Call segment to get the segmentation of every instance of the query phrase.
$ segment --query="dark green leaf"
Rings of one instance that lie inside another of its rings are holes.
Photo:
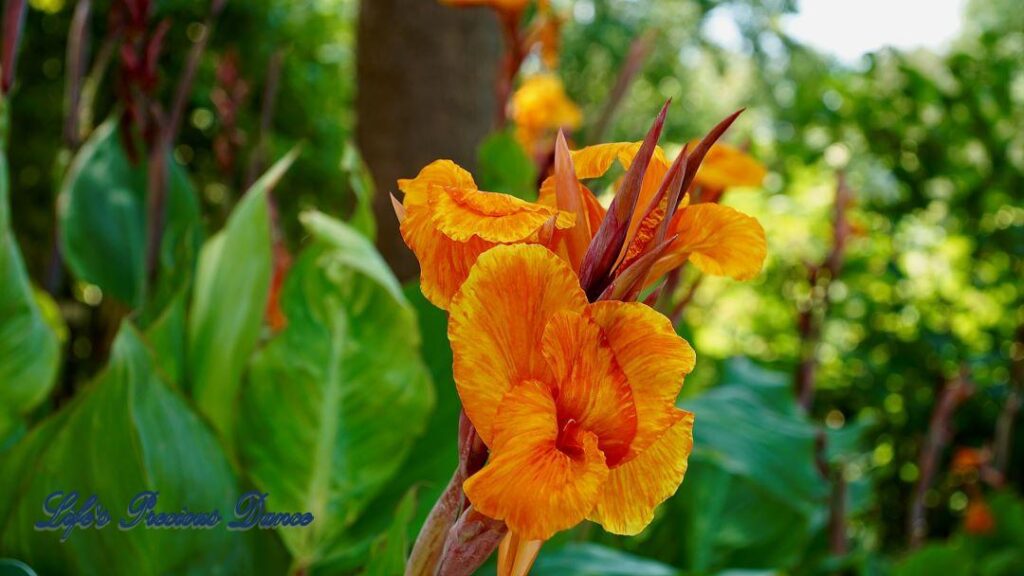
[[[6,155],[0,152],[0,450],[6,444],[5,440],[20,428],[20,417],[40,404],[47,396],[55,383],[60,357],[59,340],[55,331],[46,320],[35,297],[7,216],[9,208],[9,185]]]
[[[942,543],[940,544],[933,544],[914,552],[894,567],[893,576],[930,576],[938,574],[945,576],[972,576],[972,566],[971,557],[967,555],[966,551],[955,543]]]
[[[828,486],[815,467],[815,442],[818,430],[796,408],[788,378],[742,363],[726,368],[726,383],[684,403],[685,408],[695,413],[694,446],[687,475],[676,496],[661,511],[663,518],[651,527],[641,549],[643,553],[697,572],[711,572],[731,568],[761,569],[793,566],[801,557],[806,546],[821,525]]]
[[[147,231],[147,167],[143,160],[134,166],[129,160],[117,135],[117,116],[113,116],[94,131],[72,162],[61,188],[59,204],[60,238],[62,252],[69,268],[78,279],[97,285],[104,292],[133,307],[141,305],[144,301]],[[183,169],[169,158],[170,187],[167,195],[165,236],[162,246],[162,258],[169,247],[184,242],[197,246],[200,240],[199,207],[195,191]],[[181,266],[179,271],[192,268],[190,262]]]
[[[679,574],[676,569],[661,563],[595,544],[570,544],[563,548],[549,552],[542,550],[531,572],[531,576],[673,576]]]
[[[70,404],[37,427],[2,460],[0,482],[0,531],[1,553],[21,558],[44,574],[195,574],[252,573],[247,535],[228,531],[222,526],[208,530],[118,529],[117,522],[125,516],[128,503],[141,490],[159,491],[157,510],[206,512],[218,509],[227,522],[238,493],[235,479],[222,450],[211,433],[180,396],[170,390],[158,376],[150,353],[137,330],[126,322],[116,338],[108,368]],[[61,544],[59,532],[35,530],[33,524],[44,519],[42,507],[45,498],[54,491],[77,491],[83,499],[95,494],[110,514],[111,524],[101,529],[77,529]]]

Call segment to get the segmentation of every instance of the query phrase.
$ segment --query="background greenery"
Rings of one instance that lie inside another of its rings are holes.
[[[342,0],[230,2],[218,20],[172,154],[172,199],[157,282],[146,284],[145,169],[130,162],[109,116],[119,109],[113,81],[101,83],[93,116],[98,127],[72,160],[63,143],[65,53],[73,2],[30,1],[8,127],[0,201],[0,555],[25,560],[41,573],[214,573],[213,564],[237,573],[392,573],[455,464],[457,406],[443,314],[424,301],[415,283],[401,287],[373,247],[367,176],[349,144],[354,122],[356,3]],[[653,32],[654,46],[602,139],[635,141],[665,98],[674,98],[665,140],[679,146],[740,106],[749,108],[728,136],[770,168],[762,188],[730,191],[724,201],[758,217],[769,235],[769,256],[763,276],[749,283],[704,278],[678,320],[679,331],[693,342],[700,360],[680,403],[697,414],[696,445],[686,482],[643,535],[625,540],[584,525],[549,542],[535,568],[537,574],[690,574],[859,573],[1008,575],[1024,573],[1024,426],[1010,429],[1008,461],[957,468],[955,455],[966,447],[983,456],[999,447],[997,426],[1024,385],[1024,15],[1012,0],[971,0],[963,36],[943,52],[884,50],[855,63],[840,63],[787,37],[778,20],[798,7],[790,0],[578,0],[554,4],[567,14],[558,73],[585,116],[576,140],[588,144],[635,37]],[[315,511],[317,530],[174,535],[161,532],[77,531],[66,544],[30,528],[45,493],[75,487],[119,504],[144,486],[160,490],[166,507],[230,506],[236,494],[251,486],[270,493],[273,507]],[[159,97],[168,102],[207,2],[168,0],[157,4],[157,16],[174,19],[160,61]],[[304,141],[305,145],[249,188],[269,63],[280,50],[284,61],[263,168]],[[840,171],[854,196],[843,268],[832,278],[809,280],[809,267],[827,257],[834,241],[833,205]],[[481,180],[518,195],[530,182],[507,141],[491,139],[481,148]],[[820,325],[815,400],[807,411],[793,398],[793,380],[807,352],[806,315]],[[713,11],[728,9],[745,41],[739,52],[715,44],[703,26]],[[974,390],[936,427],[934,419],[946,389],[960,381]],[[908,513],[916,499],[924,505],[928,540],[922,547],[909,545]],[[922,469],[922,453],[937,432],[943,438],[934,473]],[[267,299],[277,302],[289,322],[282,329],[268,322]],[[981,531],[966,519],[985,506],[993,524]],[[833,541],[838,484],[844,547]],[[109,23],[95,16],[89,27],[98,45]],[[216,146],[234,142],[234,161],[217,160]],[[292,253],[289,273],[279,275],[281,247]],[[234,120],[215,105],[228,93]],[[105,15],[112,2],[94,2],[94,14]],[[58,245],[67,267],[52,267]],[[699,280],[687,270],[683,289]]]

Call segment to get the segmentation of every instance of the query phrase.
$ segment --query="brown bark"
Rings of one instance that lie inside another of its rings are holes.
[[[357,94],[357,141],[377,187],[373,208],[378,221],[378,247],[401,280],[411,278],[417,270],[416,261],[400,237],[389,194],[396,191],[396,179],[415,176],[423,166],[438,158],[448,158],[472,171],[478,144],[491,129],[495,113],[495,95],[497,66],[501,56],[501,40],[496,17],[489,9],[458,9],[441,5],[437,0],[361,0],[358,31]]]

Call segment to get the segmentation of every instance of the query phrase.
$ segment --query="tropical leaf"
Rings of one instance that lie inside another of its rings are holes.
[[[355,204],[352,215],[348,221],[350,225],[372,241],[376,239],[376,222],[373,212],[373,204],[376,191],[373,179],[355,144],[350,142],[346,146],[342,158],[342,169],[347,175],[350,188],[355,196]]]
[[[219,512],[227,523],[238,493],[235,477],[213,434],[189,408],[184,399],[169,389],[157,374],[151,353],[135,327],[125,322],[115,340],[109,366],[74,401],[36,427],[2,460],[0,484],[0,554],[21,558],[43,574],[197,574],[252,573],[250,536],[224,530],[223,526],[208,530],[119,529],[119,521],[130,517],[127,508],[137,493],[147,490],[158,491],[157,511]],[[77,491],[82,502],[94,494],[109,514],[111,526],[74,529],[62,543],[63,530],[38,530],[35,523],[46,520],[42,506],[49,496],[57,492]]]
[[[530,573],[534,576],[673,576],[680,574],[678,570],[665,564],[610,548],[590,543],[570,544],[560,549],[549,551],[543,549]]]
[[[407,553],[410,547],[410,528],[416,509],[415,487],[406,494],[400,502],[395,512],[390,528],[376,540],[371,551],[368,565],[365,572],[365,576],[390,576],[404,573],[405,566],[407,559]]]
[[[300,253],[285,282],[281,301],[288,326],[253,357],[243,395],[238,436],[242,460],[257,487],[273,495],[275,503],[285,509],[311,510],[317,522],[302,531],[281,533],[298,566],[307,567],[355,545],[346,533],[399,468],[415,438],[422,430],[434,401],[428,373],[419,358],[419,338],[415,328],[415,315],[384,263],[367,239],[346,225],[318,213],[306,213],[301,219],[315,241]]]
[[[147,230],[147,168],[145,160],[133,165],[122,147],[117,131],[117,116],[113,115],[92,133],[72,162],[61,187],[58,210],[61,249],[68,266],[76,278],[99,286],[102,291],[133,307],[139,307],[145,300]],[[173,159],[168,158],[170,184],[167,196],[165,229],[161,250],[162,259],[178,244],[187,243],[193,246],[192,255],[201,240],[200,214],[197,195],[184,170]],[[178,265],[178,273],[192,269],[192,261]]]
[[[192,394],[199,408],[211,421],[232,454],[238,388],[245,365],[258,342],[268,296],[272,272],[272,246],[271,227],[267,195],[295,159],[299,151],[295,150],[275,164],[266,174],[255,183],[234,209],[224,229],[213,237],[204,245],[200,254],[189,319],[187,348],[188,376]]]
[[[721,385],[682,404],[695,414],[694,445],[687,475],[676,496],[667,503],[637,549],[642,553],[688,570],[707,574],[728,568],[751,569],[786,568],[796,564],[821,525],[829,488],[815,466],[817,428],[796,408],[789,377],[761,369],[741,358],[729,362]]]
[[[9,213],[9,184],[6,154],[0,152],[0,453],[22,426],[21,417],[37,406],[47,397],[55,382],[60,359],[60,347],[57,333],[44,317],[33,291],[19,250],[10,226]]]

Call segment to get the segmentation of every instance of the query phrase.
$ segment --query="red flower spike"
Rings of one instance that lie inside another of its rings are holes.
[[[676,239],[676,234],[668,239],[661,242],[637,258],[616,277],[601,294],[598,300],[617,300],[627,302],[635,301],[644,287],[650,270]]]
[[[662,131],[670,101],[664,105],[622,180],[619,190],[589,247],[580,268],[580,282],[588,297],[592,301],[598,297],[609,284],[613,267],[617,260],[625,241],[631,219],[641,188],[644,176]]]
[[[687,158],[686,167],[680,193],[687,190],[693,182],[700,166],[708,152],[715,143],[725,132],[746,108],[741,108],[721,121],[709,131],[707,135],[700,141]]]

